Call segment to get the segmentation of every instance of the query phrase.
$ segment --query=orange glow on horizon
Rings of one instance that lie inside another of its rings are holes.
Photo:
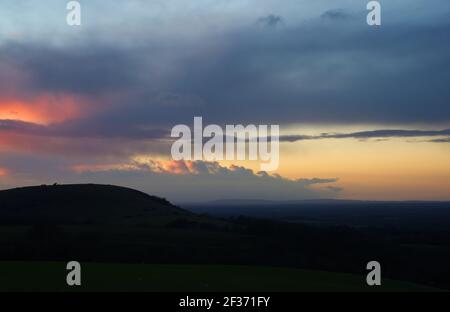
[[[65,120],[75,118],[82,114],[76,99],[70,96],[52,96],[44,95],[30,101],[15,99],[0,99],[0,120],[15,120],[39,124],[48,124],[57,122],[61,122]]]
[[[0,167],[0,177],[2,176],[6,176],[8,174],[8,170],[5,168]]]
[[[126,171],[146,171],[154,173],[177,175],[197,175],[199,172],[194,161],[189,161],[165,159],[150,159],[144,156],[137,156],[129,162],[110,164],[83,164],[72,166],[70,169],[74,172],[78,173],[91,172],[99,172],[115,170]],[[233,166],[230,166],[231,170],[233,170]]]

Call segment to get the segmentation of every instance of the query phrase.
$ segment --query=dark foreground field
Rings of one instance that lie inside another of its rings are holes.
[[[381,286],[375,288],[367,286],[364,276],[295,269],[262,267],[230,266],[165,265],[146,265],[88,264],[82,265],[82,286],[68,287],[66,283],[66,274],[65,263],[47,262],[40,263],[36,262],[29,263],[21,262],[2,262],[0,266],[0,291],[103,291],[126,292],[130,291],[161,292],[231,292],[235,291],[256,292],[289,292],[322,291],[332,292],[347,291],[436,291],[434,288],[390,280],[385,280]]]
[[[435,210],[428,208],[427,217],[414,217],[419,227],[406,227],[396,221],[421,211],[417,203],[411,211],[407,205],[396,211],[396,215],[385,217],[386,209],[377,213],[382,216],[376,223],[366,223],[368,213],[350,206],[351,222],[340,223],[343,219],[329,218],[338,208],[326,208],[331,212],[315,214],[312,221],[311,212],[298,210],[294,219],[261,219],[247,216],[215,217],[193,213],[173,205],[166,200],[129,189],[104,185],[55,185],[0,191],[0,290],[33,290],[65,289],[65,262],[74,261],[82,262],[84,286],[86,290],[247,290],[295,291],[300,290],[365,290],[366,263],[373,261],[381,262],[383,286],[379,290],[405,290],[450,289],[450,227],[446,227],[447,210],[441,205]],[[370,209],[370,215],[377,215],[376,210]],[[291,206],[289,213],[295,212]],[[283,210],[282,206],[273,209]]]

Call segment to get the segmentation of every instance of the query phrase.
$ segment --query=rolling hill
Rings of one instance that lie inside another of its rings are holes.
[[[104,224],[129,222],[134,219],[142,221],[149,217],[188,216],[192,214],[173,205],[165,199],[153,196],[128,188],[106,185],[84,184],[86,185],[57,185],[49,186],[45,185],[0,191],[0,224],[12,224],[16,225],[37,224]]]
[[[406,281],[438,288],[450,289],[450,274],[447,269],[450,258],[449,231],[428,229],[417,232],[400,227],[384,229],[361,226],[356,227],[339,225],[340,219],[318,224],[301,220],[290,222],[242,217],[223,219],[199,215],[180,208],[163,199],[130,189],[116,186],[87,184],[83,185],[62,185],[29,187],[0,191],[0,272],[9,272],[10,280],[6,285],[6,289],[16,289],[20,272],[33,268],[41,263],[57,263],[48,265],[49,272],[69,261],[76,260],[95,268],[90,276],[96,280],[98,272],[110,265],[113,271],[121,272],[125,279],[146,270],[152,275],[167,269],[160,265],[169,265],[167,274],[160,275],[171,285],[190,271],[198,273],[186,277],[186,288],[201,289],[195,276],[205,275],[209,284],[220,290],[223,285],[229,285],[230,290],[250,279],[248,289],[258,290],[262,279],[252,279],[259,271],[251,268],[267,268],[267,289],[275,289],[282,284],[290,291],[312,288],[317,281],[318,289],[329,289],[328,285],[332,280],[333,288],[344,290],[349,288],[345,277],[332,274],[337,272],[354,274],[352,289],[365,288],[365,267],[368,261],[376,259],[382,262],[384,277],[395,280]],[[152,283],[139,285],[130,280],[123,286],[127,289],[153,290],[161,285]],[[288,284],[293,273],[306,282],[298,285]],[[95,289],[106,289],[102,285],[109,285],[110,281],[99,276],[101,285],[90,284]],[[329,207],[320,213],[327,217],[333,213],[333,207]],[[251,205],[252,210],[265,210],[266,205]],[[290,215],[289,207],[272,205],[278,211],[286,210]],[[298,212],[304,217],[317,206]],[[332,275],[320,275],[317,271],[330,271]],[[357,208],[342,205],[353,212]],[[137,270],[133,265],[144,265]],[[404,286],[395,289],[410,289]],[[287,271],[276,271],[284,267]],[[285,276],[279,280],[278,274]]]

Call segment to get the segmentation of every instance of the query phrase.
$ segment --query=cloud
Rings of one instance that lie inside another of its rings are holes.
[[[83,110],[83,106],[87,105],[81,97],[62,94],[40,94],[33,97],[24,97],[2,98],[0,95],[0,120],[16,120],[24,122],[40,124],[47,124],[54,123],[81,117],[85,113]]]
[[[304,179],[298,179],[297,181],[302,184],[305,185],[323,184],[335,183],[339,180],[337,178],[327,179],[322,179],[316,178],[310,179],[306,179],[302,178]]]
[[[450,141],[450,137],[446,137],[448,138],[443,138],[430,140],[427,142],[440,143],[449,143]]]
[[[275,27],[283,23],[283,18],[280,16],[272,14],[269,14],[268,16],[262,17],[258,19],[258,22],[265,25],[269,27]]]
[[[331,9],[333,10],[328,10],[324,12],[321,16],[322,19],[333,20],[347,20],[351,18],[352,16],[344,10],[342,9]]]
[[[8,174],[8,170],[6,168],[0,167],[0,177],[5,176]]]
[[[346,139],[350,138],[357,139],[369,139],[402,138],[422,137],[445,136],[450,135],[450,129],[443,130],[382,130],[364,131],[349,133],[326,133],[318,135],[285,135],[280,137],[280,141],[285,142],[294,142],[307,140],[330,139]],[[435,142],[442,139],[431,140]]]
[[[120,138],[140,140],[151,140],[168,139],[170,134],[169,130],[159,128],[134,126],[128,125],[122,125],[103,123],[96,124],[91,120],[82,119],[47,125],[38,124],[19,120],[4,120],[0,119],[0,132],[19,134],[40,137],[71,138],[104,138],[111,139]]]
[[[255,172],[245,167],[233,165],[226,167],[216,162],[159,160],[148,157],[135,157],[126,162],[116,159],[111,159],[103,157],[90,159],[63,157],[50,157],[35,155],[23,155],[3,153],[0,157],[0,164],[3,171],[2,184],[5,187],[59,183],[91,183],[112,184],[131,187],[148,193],[166,197],[178,202],[224,199],[299,199],[330,198],[335,197],[337,192],[328,188],[329,184],[337,183],[338,179],[313,178],[309,179],[289,179],[276,174],[270,174],[263,172]]]
[[[187,5],[184,0],[150,1],[132,1],[110,6],[95,0],[83,3],[83,27],[75,29],[66,26],[60,13],[66,10],[60,1],[52,0],[43,6],[34,1],[3,0],[0,5],[0,11],[6,12],[0,22],[0,142],[2,166],[24,183],[65,178],[76,180],[86,174],[107,182],[107,175],[120,184],[142,182],[150,192],[154,188],[185,198],[200,195],[198,190],[220,199],[220,190],[245,196],[245,189],[253,197],[284,195],[288,197],[322,195],[310,190],[334,179],[303,179],[296,181],[255,173],[241,167],[225,168],[207,163],[127,163],[127,159],[140,155],[168,155],[167,130],[180,123],[190,124],[194,116],[203,116],[206,123],[229,124],[298,124],[363,124],[404,125],[422,123],[429,125],[450,123],[450,87],[450,41],[446,40],[450,31],[448,15],[449,1],[441,0],[439,6],[421,6],[420,10],[410,9],[421,2],[414,0],[408,7],[386,2],[387,23],[376,30],[365,25],[366,10],[355,11],[352,4],[343,4],[341,9],[328,10],[336,1],[314,1],[305,5],[297,0],[275,1],[226,1],[197,0]],[[333,138],[376,139],[430,137],[432,142],[447,142],[448,130],[388,130],[282,136],[284,142]],[[324,192],[338,189],[327,188],[323,185]],[[73,168],[77,171],[68,173],[66,168]],[[165,182],[165,191],[158,185]],[[238,182],[241,176],[244,186]]]
[[[405,11],[394,6],[390,24],[375,31],[364,23],[366,11],[360,12],[361,18],[350,19],[345,23],[324,23],[319,14],[305,13],[305,18],[292,19],[299,10],[293,1],[283,5],[280,15],[267,15],[260,20],[264,25],[279,25],[284,18],[289,19],[289,24],[269,32],[254,23],[261,14],[249,10],[240,15],[241,10],[234,6],[228,7],[223,4],[214,6],[220,13],[222,9],[231,10],[233,14],[223,16],[198,4],[191,8],[188,22],[182,18],[179,10],[149,19],[142,18],[132,24],[122,23],[119,29],[112,21],[119,18],[119,5],[105,22],[111,29],[103,25],[89,23],[89,32],[78,31],[76,37],[64,34],[52,39],[12,40],[0,44],[0,68],[11,72],[16,87],[8,86],[8,90],[16,89],[26,93],[59,93],[76,94],[91,97],[92,106],[108,108],[97,116],[100,122],[140,125],[157,124],[167,126],[192,120],[193,116],[199,114],[212,123],[333,123],[342,124],[381,123],[385,124],[430,123],[450,122],[450,90],[446,83],[450,78],[450,42],[445,39],[450,30],[449,20],[433,10],[419,22],[405,24],[402,20]],[[327,11],[324,16],[328,19],[339,19],[350,8],[344,5],[342,9]],[[139,2],[134,9],[123,7],[137,14],[150,6],[147,2]],[[263,12],[274,12],[275,4],[260,7]],[[8,75],[0,74],[0,81],[8,84]],[[193,18],[198,11],[203,12],[202,19]],[[110,95],[107,99],[99,100],[95,97]],[[176,8],[173,2],[166,7]]]
[[[16,132],[35,133],[39,134],[41,133],[45,133],[47,127],[45,126],[29,122],[22,121],[18,120],[0,120],[0,131],[12,131]]]
[[[83,95],[101,94],[126,89],[138,81],[138,72],[139,60],[133,55],[134,51],[128,51],[117,46],[111,46],[88,41],[76,46],[57,47],[37,42],[22,43],[16,42],[9,42],[0,46],[0,63],[8,63],[25,78],[22,82],[26,92],[44,92],[69,93]]]
[[[341,187],[333,186],[327,186],[327,189],[334,192],[339,193],[345,190]]]
[[[334,197],[336,192],[326,188],[309,188],[313,185],[333,183],[338,179],[318,179],[320,178],[293,180],[285,178],[278,175],[270,175],[266,173],[256,173],[249,169],[238,166],[224,167],[217,163],[198,161],[194,162],[174,161],[151,161],[136,163],[124,170],[105,168],[86,167],[84,172],[72,177],[69,182],[80,182],[110,183],[131,186],[152,194],[158,194],[176,201],[192,201],[222,199],[255,199],[304,199]]]

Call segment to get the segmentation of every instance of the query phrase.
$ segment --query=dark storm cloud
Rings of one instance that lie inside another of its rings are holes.
[[[56,137],[79,138],[87,137],[96,138],[119,138],[139,140],[173,140],[170,136],[170,129],[153,127],[145,128],[129,125],[108,124],[106,120],[103,122],[97,122],[102,119],[98,117],[96,118],[75,120],[62,123],[45,126],[27,122],[12,120],[0,120],[0,132],[9,132],[34,136],[47,136]],[[450,129],[438,130],[421,130],[384,129],[380,130],[362,131],[346,133],[323,133],[319,135],[303,135],[299,134],[287,135],[281,135],[278,141],[291,143],[302,141],[328,139],[356,139],[360,140],[373,139],[406,138],[441,137],[450,136]],[[428,140],[427,142],[443,143],[449,142],[449,138],[437,138]],[[310,182],[321,183],[321,181],[312,181]],[[326,180],[325,183],[333,182]],[[301,181],[307,183],[305,179]]]
[[[85,40],[76,47],[57,48],[35,44],[7,44],[0,47],[0,61],[7,61],[29,74],[30,80],[24,89],[57,92],[69,92],[89,95],[112,92],[121,93],[121,99],[112,99],[113,108],[91,118],[92,128],[80,123],[83,128],[107,132],[128,129],[140,129],[149,124],[170,128],[175,124],[192,122],[193,116],[203,116],[206,123],[299,123],[303,122],[354,123],[402,123],[419,122],[430,123],[450,121],[450,89],[447,84],[450,79],[450,25],[449,20],[438,18],[432,23],[391,23],[376,29],[366,26],[364,13],[360,16],[350,19],[345,23],[324,23],[321,15],[302,24],[289,24],[284,27],[257,27],[250,21],[247,27],[241,27],[206,38],[190,38],[180,41],[150,37],[136,38],[137,45],[124,45],[119,39],[114,46],[102,44],[93,40]],[[282,17],[270,14],[263,20],[269,25],[281,23]],[[329,19],[338,19],[339,13],[327,11],[323,14]]]
[[[283,18],[280,16],[272,14],[271,14],[264,17],[259,18],[258,21],[260,23],[270,27],[275,27],[282,23],[283,23]]]
[[[430,140],[427,142],[440,143],[450,143],[450,137],[446,138],[436,139]]]
[[[47,133],[47,127],[28,122],[19,121],[15,120],[0,120],[0,132],[3,131],[10,131],[18,133],[27,133],[29,134],[34,133],[40,135]]]
[[[30,83],[21,91],[26,92],[30,89],[35,91],[58,92],[67,92],[81,94],[93,94],[123,90],[129,88],[138,81],[137,77],[139,60],[132,56],[132,51],[127,51],[114,46],[103,46],[87,42],[80,46],[62,47],[53,47],[38,43],[17,44],[11,42],[0,46],[0,62],[7,62],[27,75]]]
[[[446,129],[444,130],[384,130],[364,131],[349,133],[326,133],[315,136],[313,135],[285,135],[280,137],[280,141],[285,142],[294,142],[307,140],[328,139],[345,139],[349,138],[358,139],[367,139],[400,138],[424,137],[445,136],[450,135],[450,129]],[[443,142],[442,139],[434,139],[433,142]]]
[[[126,138],[133,139],[154,140],[168,138],[171,130],[148,126],[146,127],[141,127],[137,124],[123,123],[113,123],[101,117],[94,118],[90,118],[71,121],[55,125],[51,128],[52,132],[56,135],[71,137],[89,137],[112,138]]]
[[[336,20],[346,20],[352,17],[351,16],[351,15],[344,10],[342,9],[333,9],[325,12],[321,15],[321,18],[325,19]]]
[[[318,23],[274,32],[250,31],[234,34],[222,41],[220,52],[205,52],[180,65],[179,69],[182,74],[174,79],[172,87],[185,93],[197,94],[206,104],[192,112],[179,112],[188,116],[198,112],[214,121],[290,122],[325,122],[344,123],[367,122],[371,123],[438,122],[450,122],[450,90],[447,86],[450,76],[450,41],[445,39],[450,31],[450,23],[431,26],[405,25],[384,26],[376,31],[357,21],[340,26],[329,26]]]
[[[63,137],[70,138],[80,138],[84,137],[97,138],[121,138],[136,139],[155,140],[169,138],[171,134],[169,130],[158,128],[141,128],[126,124],[126,125],[111,124],[106,122],[102,123],[95,118],[91,119],[80,119],[46,126],[33,123],[14,120],[0,120],[0,133],[5,132],[35,136]]]

